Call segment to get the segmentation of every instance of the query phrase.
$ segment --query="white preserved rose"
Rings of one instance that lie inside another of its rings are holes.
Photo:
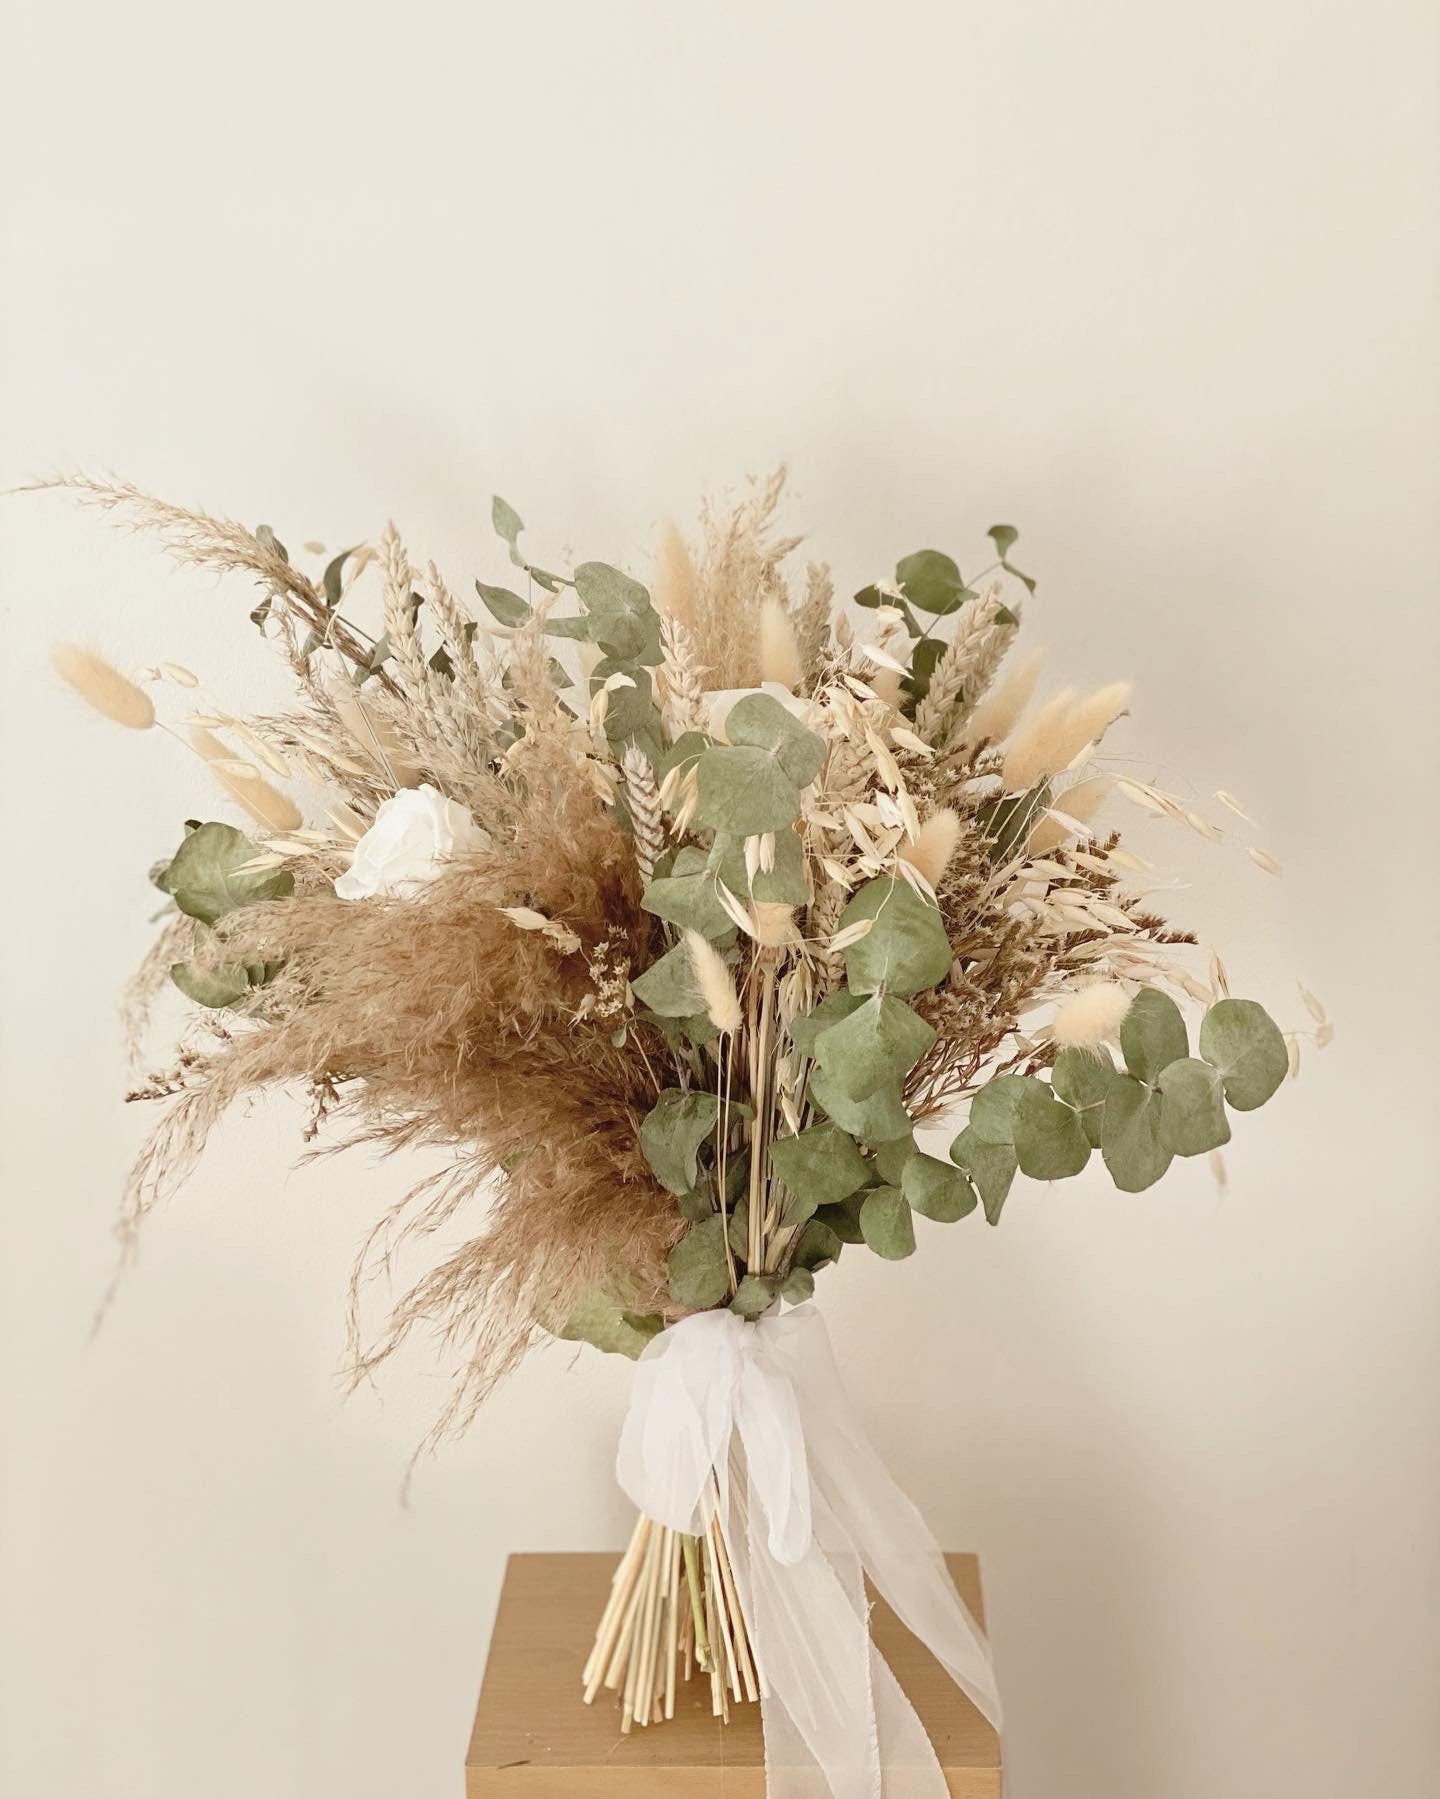
[[[491,839],[474,821],[468,810],[427,784],[397,792],[378,807],[374,823],[356,844],[350,869],[336,881],[336,895],[349,901],[379,895],[404,897],[435,877],[443,863],[469,851],[486,849]]]

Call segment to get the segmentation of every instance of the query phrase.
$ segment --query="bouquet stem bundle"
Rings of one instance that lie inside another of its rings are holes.
[[[713,1517],[705,1534],[697,1536],[675,1531],[641,1515],[614,1576],[611,1593],[583,1672],[584,1702],[591,1705],[603,1687],[620,1694],[622,1733],[674,1717],[677,1685],[698,1673],[710,1681],[712,1714],[728,1723],[731,1704],[759,1699],[758,1676],[723,1534]]]

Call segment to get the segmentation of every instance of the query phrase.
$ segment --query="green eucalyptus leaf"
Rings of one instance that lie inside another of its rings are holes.
[[[792,1268],[781,1288],[781,1296],[788,1304],[795,1305],[801,1304],[813,1297],[815,1286],[814,1274],[807,1268]]]
[[[990,527],[986,534],[994,544],[997,556],[1003,562],[1018,539],[1019,534],[1016,528],[1007,524],[997,524]]]
[[[508,589],[482,582],[477,579],[475,583],[477,593],[489,612],[502,626],[514,628],[524,625],[532,616],[532,608],[522,597]]]
[[[1274,1094],[1288,1072],[1288,1054],[1282,1034],[1260,1004],[1244,999],[1223,999],[1209,1009],[1202,1022],[1199,1035],[1200,1055],[1221,1073],[1225,1098],[1235,1110],[1248,1111],[1258,1108]]]
[[[788,829],[775,833],[773,863],[770,871],[758,870],[752,882],[746,864],[744,840],[721,833],[717,835],[709,857],[709,868],[712,876],[718,875],[729,891],[738,897],[798,906],[808,903],[810,892],[806,874],[803,842],[797,830]]]
[[[873,995],[862,1007],[818,1034],[815,1040],[814,1058],[850,1099],[865,1100],[883,1086],[901,1082],[935,1041],[935,1030],[902,1001],[889,995]]]
[[[864,996],[852,992],[847,988],[841,988],[825,996],[811,1012],[793,1019],[789,1028],[791,1041],[802,1055],[814,1056],[818,1035],[836,1022],[849,1016],[866,1003]]]
[[[729,1271],[725,1253],[724,1221],[718,1214],[692,1226],[669,1253],[668,1262],[670,1293],[677,1304],[696,1309],[707,1309],[718,1305],[729,1292]]]
[[[291,895],[294,889],[294,878],[289,872],[272,868],[248,869],[244,866],[261,855],[256,845],[240,831],[224,823],[208,822],[188,834],[156,884],[173,897],[181,911],[211,926],[228,911]]]
[[[715,1209],[713,1192],[709,1184],[705,1183],[690,1189],[677,1195],[677,1205],[683,1217],[692,1222],[698,1222],[713,1214]]]
[[[794,1136],[773,1141],[770,1147],[770,1164],[775,1175],[784,1182],[792,1198],[785,1211],[784,1222],[789,1225],[812,1215],[818,1206],[840,1202],[863,1185],[867,1177],[867,1166],[852,1138],[832,1123],[811,1127]]]
[[[977,1136],[972,1122],[951,1144],[950,1157],[971,1179],[980,1195],[987,1221],[992,1225],[998,1224],[1003,1206],[1010,1190],[1017,1167],[1015,1152],[1011,1145],[990,1143]]]
[[[597,1287],[584,1294],[556,1335],[564,1341],[586,1341],[603,1352],[621,1354],[636,1360],[649,1341],[664,1328],[662,1319],[656,1314],[640,1315],[628,1310],[605,1288]]]
[[[733,1255],[742,1263],[746,1260],[749,1252],[749,1212],[748,1197],[741,1197],[734,1202],[727,1215],[727,1237]]]
[[[874,1153],[874,1166],[881,1183],[896,1186],[902,1186],[904,1169],[911,1158],[920,1153],[912,1139],[899,1139],[877,1146]]]
[[[699,814],[704,823],[716,831],[742,837],[782,831],[790,826],[799,812],[800,796],[797,786],[770,752],[752,745],[710,747],[698,759]]]
[[[1172,1152],[1162,1140],[1160,1128],[1161,1103],[1153,1090],[1129,1074],[1117,1076],[1106,1097],[1101,1144],[1103,1158],[1116,1187],[1125,1192],[1138,1192],[1150,1187],[1164,1175],[1172,1159]]]
[[[872,920],[870,931],[844,951],[848,985],[855,993],[870,994],[883,987],[890,994],[905,995],[935,986],[948,974],[951,963],[950,944],[938,909],[904,880],[881,875],[858,890],[845,907],[837,928],[842,931],[863,920]]]
[[[1128,1072],[1151,1085],[1167,1065],[1189,1055],[1189,1046],[1184,1017],[1174,1001],[1157,988],[1143,987],[1136,995],[1121,1024],[1120,1041]]]
[[[497,534],[510,546],[512,553],[516,551],[517,538],[524,527],[522,519],[512,506],[501,497],[497,495],[492,497],[492,525]]]
[[[957,1221],[975,1209],[977,1202],[976,1194],[968,1178],[954,1165],[917,1151],[905,1162],[900,1188],[913,1211],[934,1221],[945,1223]]]
[[[917,701],[928,694],[935,666],[948,647],[944,641],[937,637],[925,637],[915,645],[908,673],[900,685]]]
[[[210,1009],[228,1008],[234,1005],[252,990],[246,966],[231,961],[206,968],[191,962],[178,962],[169,968],[170,979],[179,991],[194,1003]]]
[[[896,565],[896,580],[907,600],[924,611],[938,615],[949,614],[957,609],[969,593],[953,559],[939,551],[927,549],[906,556]]]
[[[1052,1086],[1056,1095],[1079,1113],[1082,1126],[1092,1147],[1100,1147],[1105,1097],[1116,1073],[1109,1051],[1105,1049],[1066,1048],[1057,1055],[1052,1072]]]
[[[713,1132],[719,1114],[719,1098],[708,1092],[668,1089],[662,1092],[640,1127],[640,1144],[658,1181],[672,1193],[683,1194],[696,1187],[698,1175],[698,1149]]]
[[[693,929],[709,939],[719,938],[734,929],[734,922],[719,900],[716,883],[706,853],[686,845],[675,855],[669,875],[652,877],[640,901],[644,910],[680,927]]]
[[[591,613],[642,613],[651,610],[650,594],[644,586],[611,565],[596,560],[578,564],[574,571],[573,580],[576,592],[583,606]]]
[[[1157,1083],[1160,1102],[1160,1135],[1162,1143],[1176,1155],[1193,1156],[1214,1150],[1230,1140],[1231,1130],[1225,1108],[1222,1079],[1218,1071],[1206,1061],[1188,1057],[1169,1064],[1162,1072]]]
[[[809,1085],[810,1096],[822,1107],[828,1117],[844,1131],[872,1146],[912,1135],[913,1122],[905,1108],[898,1084],[883,1088],[862,1100],[854,1100],[845,1093],[825,1070],[817,1068],[812,1074]]]
[[[868,1189],[861,1189],[843,1201],[819,1208],[813,1221],[825,1226],[840,1243],[859,1244],[864,1241],[859,1224],[859,1213]]]
[[[673,947],[632,982],[632,990],[637,998],[661,1017],[683,1019],[705,1013],[704,997],[695,978],[693,966],[688,952],[682,943]]]
[[[867,1193],[860,1209],[860,1226],[865,1242],[871,1250],[885,1259],[904,1259],[913,1253],[916,1245],[910,1204],[899,1190],[892,1187],[878,1187]]]
[[[977,810],[976,821],[984,835],[994,841],[993,857],[998,862],[1004,862],[1019,851],[1050,802],[1052,794],[1049,782],[1045,780],[1023,794],[1005,796],[985,803]]]
[[[815,1217],[806,1222],[797,1238],[792,1255],[792,1266],[803,1268],[813,1273],[837,1261],[843,1247],[842,1239],[827,1224]]]
[[[739,1283],[729,1310],[752,1322],[759,1318],[771,1309],[780,1293],[781,1283],[778,1278],[759,1275],[747,1274]]]
[[[1090,1158],[1091,1146],[1078,1114],[1056,1097],[1043,1083],[1036,1081],[1023,1091],[1013,1117],[1013,1143],[1020,1170],[1031,1178],[1049,1181],[1078,1175]]]
[[[1043,1084],[1028,1076],[1005,1074],[992,1079],[971,1101],[968,1126],[979,1140],[998,1146],[1014,1147],[1016,1113],[1027,1092],[1035,1088],[1044,1091]]]
[[[747,695],[731,707],[724,720],[724,733],[731,746],[748,746],[768,751],[797,788],[805,788],[815,779],[824,763],[827,751],[825,739],[807,728],[771,694],[761,692]]]

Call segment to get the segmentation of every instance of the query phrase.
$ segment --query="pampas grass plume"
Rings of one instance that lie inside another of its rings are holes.
[[[660,531],[655,554],[654,602],[658,610],[674,618],[689,628],[693,628],[697,616],[700,588],[698,572],[686,542],[673,522],[667,520]]]
[[[1051,1028],[1051,1036],[1055,1044],[1063,1048],[1096,1048],[1108,1041],[1117,1039],[1121,1024],[1130,1006],[1130,999],[1122,987],[1112,982],[1092,982],[1079,988],[1058,1007]]]
[[[136,730],[150,729],[155,723],[154,705],[147,694],[97,653],[72,643],[56,645],[51,654],[52,665],[61,678],[95,710],[117,724]]]
[[[802,661],[793,625],[780,600],[768,595],[761,603],[759,634],[759,673],[762,681],[777,682],[793,692],[803,680]]]
[[[937,886],[954,852],[960,836],[961,822],[956,812],[950,808],[940,808],[930,814],[921,825],[918,836],[911,842],[901,847],[900,853],[904,860],[921,873],[933,888]]]
[[[720,955],[698,931],[686,928],[684,935],[689,960],[711,1021],[720,1032],[738,1032],[742,1022],[742,1013],[730,973]]]
[[[1097,741],[1125,708],[1131,691],[1130,683],[1112,683],[1077,701],[1071,688],[1057,695],[1017,733],[1006,756],[1002,774],[1008,791],[1024,792],[1043,779],[1064,769],[1090,744]]]

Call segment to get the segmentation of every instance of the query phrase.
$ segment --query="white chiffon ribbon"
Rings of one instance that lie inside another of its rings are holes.
[[[760,1676],[768,1790],[775,1799],[945,1799],[948,1787],[920,1720],[869,1637],[864,1575],[997,1729],[1001,1713],[987,1644],[952,1583],[938,1547],[916,1508],[891,1478],[857,1422],[842,1389],[823,1319],[813,1304],[748,1323],[726,1310],[695,1314],[652,1339],[639,1360],[617,1459],[618,1483],[644,1514],[671,1529],[699,1535],[716,1514],[730,1554]]]

